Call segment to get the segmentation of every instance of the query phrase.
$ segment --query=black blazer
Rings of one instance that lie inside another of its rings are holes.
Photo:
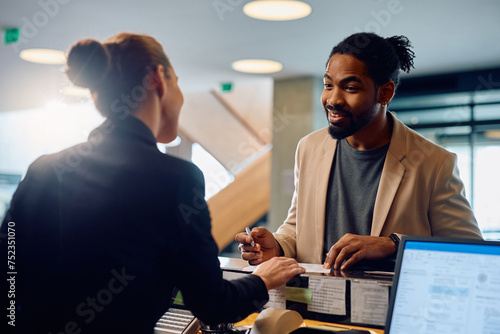
[[[55,154],[40,157],[30,167],[27,174],[15,193],[2,226],[2,254],[7,254],[5,239],[9,222],[15,223],[16,269],[16,333],[152,333],[155,322],[168,308],[173,287],[178,286],[183,294],[185,302],[202,321],[209,323],[238,321],[267,302],[268,296],[263,280],[253,274],[236,281],[224,281],[217,256],[218,249],[212,237],[209,212],[204,197],[204,180],[201,171],[192,163],[163,154],[158,150],[154,136],[146,125],[136,118],[130,116],[122,120],[107,120],[90,134],[88,141]]]

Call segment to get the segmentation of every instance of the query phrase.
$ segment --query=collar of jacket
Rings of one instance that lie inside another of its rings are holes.
[[[131,137],[142,142],[156,146],[156,139],[147,125],[134,116],[129,115],[121,118],[120,117],[108,118],[98,127],[91,132],[89,136],[89,142],[99,136],[122,136]]]

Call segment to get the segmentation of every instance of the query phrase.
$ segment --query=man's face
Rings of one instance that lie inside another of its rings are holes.
[[[374,119],[381,107],[377,102],[377,92],[373,80],[369,76],[364,63],[353,56],[340,54],[334,54],[331,58],[326,69],[324,77],[324,89],[321,98],[329,124],[329,133],[335,139],[341,139],[349,137],[362,129]]]

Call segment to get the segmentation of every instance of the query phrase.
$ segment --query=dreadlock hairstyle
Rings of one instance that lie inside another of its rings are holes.
[[[372,78],[377,87],[389,81],[394,81],[396,88],[399,84],[399,71],[400,69],[408,73],[413,66],[414,52],[410,50],[411,44],[409,40],[404,36],[396,36],[383,38],[373,33],[357,33],[348,37],[333,48],[328,58],[327,65],[330,59],[333,55],[338,53],[347,55],[351,55],[364,62],[367,68],[369,76]]]

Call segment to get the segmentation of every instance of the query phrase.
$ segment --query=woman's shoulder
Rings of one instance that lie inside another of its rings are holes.
[[[199,167],[192,162],[178,157],[173,156],[169,154],[165,154],[160,152],[160,160],[162,161],[162,165],[165,167],[165,171],[168,171],[176,176],[180,178],[184,177],[195,178],[196,180],[203,181],[204,177],[202,172]]]

